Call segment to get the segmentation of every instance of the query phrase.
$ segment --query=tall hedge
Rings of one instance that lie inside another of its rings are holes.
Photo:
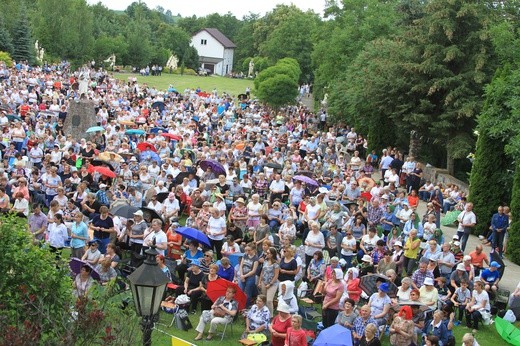
[[[477,142],[477,147],[470,177],[470,184],[469,199],[474,205],[474,211],[478,219],[477,225],[475,228],[476,234],[483,234],[486,230],[488,223],[500,204],[505,204],[509,200],[508,189],[504,189],[504,186],[511,186],[504,180],[508,180],[507,170],[511,168],[507,157],[504,152],[505,144],[502,139],[490,137],[488,130],[479,134]]]
[[[520,264],[520,218],[516,216],[520,215],[520,162],[517,161],[513,183],[511,206],[511,212],[514,217],[509,231],[509,239],[507,245],[507,250],[508,256],[510,260],[517,264]]]

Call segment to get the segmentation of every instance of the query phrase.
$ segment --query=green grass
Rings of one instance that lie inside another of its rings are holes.
[[[155,327],[160,330],[185,340],[199,346],[204,345],[237,344],[240,337],[245,328],[245,324],[243,318],[238,318],[233,327],[233,333],[231,334],[228,328],[226,335],[222,343],[220,343],[220,336],[215,335],[214,339],[210,341],[203,340],[197,341],[193,341],[197,333],[194,329],[199,321],[200,313],[190,315],[190,320],[194,328],[188,331],[178,330],[175,325],[170,328],[163,324],[169,325],[171,323],[172,315],[161,312],[159,324]],[[480,345],[506,346],[510,345],[502,339],[498,334],[494,325],[486,326],[481,325],[479,330],[475,336]],[[166,345],[171,343],[171,337],[156,330],[153,333],[153,345]],[[461,324],[453,329],[456,340],[456,345],[462,344],[462,338],[465,333],[472,331]],[[390,346],[389,337],[384,336],[382,340],[382,345]],[[218,331],[222,331],[223,327],[219,327]],[[207,333],[203,334],[205,338]],[[516,323],[517,328],[519,323]]]
[[[186,88],[191,88],[195,89],[199,87],[203,91],[211,92],[215,87],[219,93],[225,92],[233,96],[245,93],[246,88],[248,85],[252,91],[254,84],[252,80],[242,79],[236,79],[218,76],[201,77],[197,76],[179,75],[164,73],[160,76],[140,76],[139,74],[123,73],[115,73],[115,77],[126,82],[129,77],[137,77],[137,81],[142,85],[144,83],[159,90],[163,91],[167,90],[170,84],[180,92],[182,93]]]

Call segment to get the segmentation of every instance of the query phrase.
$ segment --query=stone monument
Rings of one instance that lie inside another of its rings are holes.
[[[69,110],[64,124],[64,133],[70,134],[77,140],[84,138],[87,136],[86,130],[93,126],[97,126],[96,116],[95,109],[95,105],[94,101],[83,98],[79,100],[70,102]]]

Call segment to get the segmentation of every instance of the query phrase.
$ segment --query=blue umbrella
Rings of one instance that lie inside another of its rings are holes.
[[[316,339],[313,344],[313,346],[353,346],[352,338],[352,334],[351,330],[338,324],[334,324],[334,325],[321,331]]]
[[[184,227],[177,227],[176,232],[186,238],[191,240],[195,240],[204,245],[211,248],[211,245],[208,237],[201,231],[194,228]]]
[[[140,161],[155,161],[160,165],[162,164],[162,160],[161,159],[157,153],[150,150],[146,150],[146,151],[141,153],[140,156]]]
[[[157,101],[152,104],[152,109],[154,109],[158,108],[160,112],[163,112],[165,107],[165,106],[164,102],[160,101]]]
[[[144,130],[138,129],[130,129],[125,131],[125,134],[130,135],[144,135],[146,132]]]
[[[95,127],[91,127],[86,130],[86,133],[100,132],[101,130],[101,132],[105,130],[103,127],[99,126],[93,126]]]
[[[163,131],[164,133],[168,132],[166,128],[160,127],[155,127],[151,129],[150,130],[149,132],[154,134],[158,134],[160,132],[158,131]]]

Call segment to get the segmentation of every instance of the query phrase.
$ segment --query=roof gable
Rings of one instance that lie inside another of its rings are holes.
[[[236,45],[228,38],[221,32],[217,29],[215,28],[204,28],[192,36],[194,36],[203,31],[207,32],[221,44],[225,48],[236,48]]]

